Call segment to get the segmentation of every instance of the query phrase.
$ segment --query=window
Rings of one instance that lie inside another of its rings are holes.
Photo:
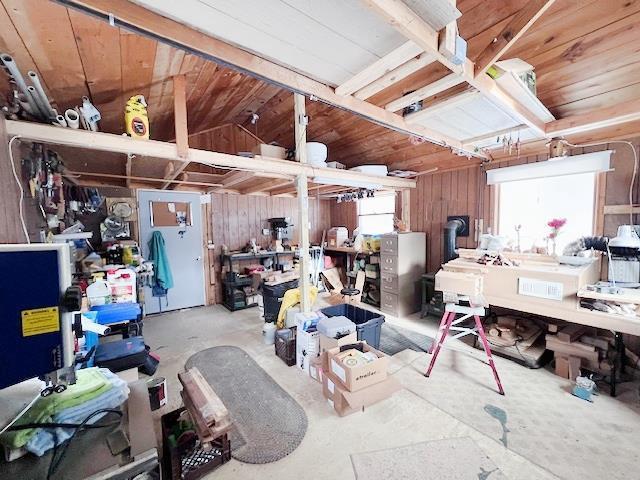
[[[514,241],[512,246],[517,247],[516,225],[521,225],[520,236],[520,246],[523,251],[528,250],[534,245],[546,246],[545,238],[550,232],[547,222],[554,218],[566,218],[566,223],[561,229],[556,241],[556,252],[560,255],[566,245],[579,237],[593,235],[593,226],[595,202],[595,173],[582,173],[578,174],[505,182],[499,185],[499,229],[498,234]]]
[[[381,194],[373,197],[365,198],[358,200],[358,226],[360,234],[367,234],[372,235],[388,233],[393,231],[395,211],[395,194]]]

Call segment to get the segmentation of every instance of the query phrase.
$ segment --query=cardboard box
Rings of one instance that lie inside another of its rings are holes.
[[[259,144],[252,149],[252,153],[266,157],[276,158],[281,159],[286,159],[286,149],[282,147],[274,145],[263,144]]]
[[[321,334],[319,338],[320,352],[321,354],[331,349],[339,347],[345,345],[356,343],[358,342],[357,335],[357,331],[350,334],[339,339],[334,339]]]
[[[380,382],[384,381],[387,377],[387,371],[390,357],[368,345],[365,341],[356,342],[363,345],[364,352],[373,352],[379,359],[363,365],[352,367],[346,366],[339,357],[340,351],[340,347],[335,348],[328,350],[329,371],[344,388],[351,392],[355,392],[363,389]]]
[[[329,247],[341,247],[346,240],[347,240],[349,236],[348,231],[346,227],[333,227],[327,231],[327,241]]]
[[[305,331],[305,326],[310,324],[319,315],[315,312],[305,313],[300,312],[296,314],[297,333],[296,340],[296,365],[305,372],[309,372],[310,361],[319,356],[319,332],[315,331],[309,332]]]
[[[336,378],[329,373],[326,372],[322,380],[323,386],[323,395],[338,414],[340,416],[344,416],[361,411],[366,407],[370,406],[390,397],[402,388],[399,382],[393,377],[389,377],[385,380],[365,388],[356,392],[351,392],[344,388]]]
[[[309,376],[317,382],[322,383],[325,374],[328,370],[328,356],[326,352],[325,353],[321,353],[319,357],[313,358],[309,363]]]

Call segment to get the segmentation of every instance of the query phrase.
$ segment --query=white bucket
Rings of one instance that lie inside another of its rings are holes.
[[[275,323],[265,322],[262,330],[263,336],[263,340],[266,345],[273,345],[275,342],[275,337],[276,327]]]

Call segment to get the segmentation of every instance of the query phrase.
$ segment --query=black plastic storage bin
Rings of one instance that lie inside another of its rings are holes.
[[[356,324],[357,328],[357,339],[366,341],[368,345],[378,349],[380,344],[381,327],[384,322],[384,316],[372,311],[368,310],[349,304],[340,304],[333,306],[324,308],[319,311],[328,317],[340,316],[344,316]]]
[[[283,297],[286,291],[298,287],[298,280],[297,279],[275,285],[267,285],[263,283],[262,287],[262,291],[264,307],[264,318],[265,322],[275,323],[277,320]]]

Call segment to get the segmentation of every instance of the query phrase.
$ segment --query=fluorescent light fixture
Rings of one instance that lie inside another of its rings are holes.
[[[381,184],[374,184],[369,182],[363,181],[344,179],[329,178],[327,177],[317,176],[312,178],[312,182],[317,184],[332,185],[351,187],[363,188],[373,190],[379,190],[383,188]]]
[[[491,185],[508,182],[569,175],[586,173],[605,172],[611,170],[610,163],[610,157],[614,150],[608,150],[593,153],[553,158],[546,161],[501,168],[487,170],[487,184]]]

